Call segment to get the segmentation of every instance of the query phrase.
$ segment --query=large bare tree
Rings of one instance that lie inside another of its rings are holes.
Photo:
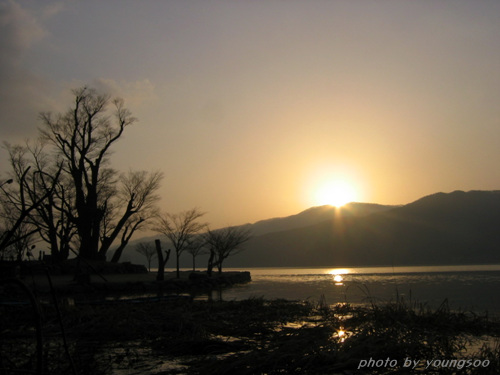
[[[92,260],[99,259],[104,260],[112,243],[121,235],[119,248],[114,258],[116,262],[134,232],[139,229],[149,215],[151,207],[157,199],[155,195],[162,173],[156,172],[145,176],[143,172],[131,172],[120,180],[116,171],[109,167],[109,158],[113,144],[119,140],[125,129],[136,121],[121,99],[113,99],[90,88],[84,87],[73,91],[75,104],[65,113],[54,116],[50,113],[41,114],[42,124],[40,130],[43,140],[50,143],[57,150],[57,159],[62,163],[64,175],[69,179],[72,189],[71,206],[73,210],[65,212],[75,226],[78,237],[78,253],[81,257]],[[142,176],[144,181],[137,181]]]
[[[164,235],[170,240],[174,249],[176,257],[176,277],[180,279],[180,255],[192,244],[196,234],[200,233],[208,224],[197,221],[206,213],[199,211],[196,207],[187,211],[175,214],[165,213],[158,214],[154,228],[155,231]]]

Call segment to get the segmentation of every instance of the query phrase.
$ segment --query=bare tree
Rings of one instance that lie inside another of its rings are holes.
[[[179,262],[181,253],[187,249],[192,242],[195,235],[201,231],[206,227],[206,223],[201,223],[197,221],[205,214],[196,208],[193,209],[176,214],[163,213],[158,215],[156,219],[156,223],[154,229],[155,231],[164,235],[170,240],[174,249],[176,257],[176,262],[177,278],[180,278],[180,267]]]
[[[84,87],[73,92],[75,97],[74,106],[63,115],[59,115],[55,118],[49,113],[45,113],[40,116],[43,122],[41,133],[45,140],[49,141],[55,146],[64,162],[65,171],[71,178],[75,188],[75,205],[76,215],[72,218],[77,228],[80,241],[79,255],[88,259],[105,259],[105,250],[100,252],[99,245],[102,221],[104,217],[109,199],[113,196],[113,188],[115,184],[113,178],[115,174],[113,170],[106,167],[111,146],[120,138],[126,127],[134,123],[136,119],[132,117],[129,111],[124,108],[123,101],[118,99],[113,100],[116,124],[112,125],[106,111],[110,101],[110,96],[98,94],[95,90]]]
[[[30,224],[26,222],[22,222],[13,233],[11,239],[10,244],[6,246],[0,254],[0,259],[14,260],[18,262],[21,262],[32,248],[34,248],[34,244],[36,240],[35,236],[36,232],[33,232],[33,228]],[[4,224],[4,227],[7,228],[12,227],[12,224]],[[7,231],[3,228],[2,233],[4,233]]]
[[[1,194],[0,201],[2,208],[2,214],[6,227],[0,238],[0,252],[2,252],[8,247],[29,237],[40,230],[29,221],[30,216],[53,194],[61,171],[60,167],[50,175],[44,171],[36,170],[28,163],[24,156],[26,151],[21,147],[11,147],[7,144],[5,144],[9,151],[10,163],[12,167],[11,177],[4,183],[0,185]],[[47,189],[40,191],[39,187],[42,177],[51,182],[47,184]],[[5,186],[8,181],[9,187]]]
[[[49,245],[52,258],[56,260],[63,260],[68,258],[73,238],[76,232],[75,224],[69,219],[73,211],[72,198],[74,190],[71,186],[70,181],[64,174],[60,174],[61,165],[53,162],[50,156],[43,149],[43,144],[35,142],[31,145],[28,141],[25,146],[13,146],[4,142],[4,148],[8,151],[13,174],[29,166],[37,178],[24,185],[25,195],[34,200],[41,196],[46,195],[46,200],[28,215],[27,221],[38,229],[40,237]],[[59,179],[54,179],[54,175],[59,175]]]
[[[196,272],[196,258],[198,255],[205,254],[207,251],[206,247],[205,249],[206,243],[205,236],[200,234],[194,236],[192,240],[188,245],[186,249],[186,250],[192,257],[192,270]]]
[[[66,212],[69,216],[69,220],[75,225],[78,236],[79,255],[87,259],[105,259],[110,246],[121,234],[120,245],[113,259],[117,261],[134,231],[138,230],[150,214],[146,213],[156,200],[155,193],[162,175],[157,172],[151,174],[143,181],[138,181],[144,172],[130,172],[124,177],[118,179],[116,171],[109,167],[109,158],[113,144],[121,137],[125,129],[136,121],[121,99],[112,99],[107,95],[100,94],[92,89],[84,87],[74,91],[74,106],[64,114],[54,116],[50,113],[41,114],[42,126],[40,130],[43,140],[53,145],[57,152],[57,157],[62,163],[64,173],[71,182],[72,189],[71,205],[75,210]],[[109,105],[113,106],[113,116],[109,116],[108,109]]]
[[[136,253],[137,252],[145,256],[147,260],[148,264],[148,271],[151,271],[151,265],[152,259],[156,256],[157,256],[155,248],[149,243],[143,242],[139,243],[135,246]]]
[[[219,273],[222,273],[222,267],[224,260],[228,257],[239,253],[242,249],[241,245],[251,238],[251,234],[249,229],[244,227],[236,227],[232,226],[217,230],[208,230],[206,234],[206,243],[210,250],[210,256],[207,273],[210,275],[213,267],[217,266]]]

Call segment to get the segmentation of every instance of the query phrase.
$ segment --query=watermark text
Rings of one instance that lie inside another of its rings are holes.
[[[489,366],[490,362],[489,360],[474,359],[416,359],[406,358],[403,360],[392,359],[388,357],[384,359],[375,359],[371,357],[368,359],[364,359],[360,360],[357,369],[368,368],[394,368],[400,366],[404,368],[416,369],[420,365],[421,367],[426,369],[449,368],[455,368],[459,370],[465,368],[477,368],[482,367],[484,368]]]

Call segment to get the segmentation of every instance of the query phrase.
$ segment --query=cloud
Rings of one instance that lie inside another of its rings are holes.
[[[0,61],[0,118],[1,138],[15,137],[16,142],[19,138],[31,137],[36,134],[37,117],[39,112],[47,109],[50,86],[46,80],[27,69],[23,65],[23,59],[32,47],[44,39],[49,33],[31,12],[23,8],[13,0],[1,2],[0,8]]]
[[[66,111],[71,103],[71,90],[85,85],[89,85],[114,96],[123,98],[127,107],[140,118],[151,112],[151,108],[159,103],[158,89],[149,79],[120,81],[105,77],[88,82],[77,79],[69,81],[55,81],[38,73],[30,58],[37,49],[51,47],[51,34],[46,26],[54,18],[60,16],[62,12],[71,10],[67,2],[26,3],[14,0],[0,0],[0,139],[15,143],[21,142],[26,138],[36,138],[37,128],[40,124],[38,118],[40,112],[50,111],[58,113]]]
[[[66,5],[65,3],[61,2],[55,2],[45,6],[42,11],[42,15],[44,19],[49,19],[56,15],[60,13],[65,9]]]
[[[19,61],[25,51],[35,43],[44,38],[48,33],[39,23],[36,18],[14,1],[7,1],[0,5],[0,32],[2,36],[0,40],[0,54],[2,64],[8,63],[13,64]]]

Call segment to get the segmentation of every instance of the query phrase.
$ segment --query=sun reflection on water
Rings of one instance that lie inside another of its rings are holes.
[[[341,327],[333,334],[333,338],[337,340],[341,343],[344,343],[347,338],[349,337],[350,333],[350,332],[345,331],[343,327]]]
[[[343,279],[342,275],[338,274],[334,276],[334,281],[339,283],[343,281]]]
[[[337,332],[337,334],[341,339],[344,335],[345,337],[345,331],[341,329]]]
[[[333,279],[335,283],[335,285],[340,286],[344,285],[343,280],[344,282],[344,276],[342,275],[346,275],[352,272],[351,271],[350,269],[349,269],[344,268],[340,269],[333,269],[329,271],[328,270],[328,274],[333,275]]]

